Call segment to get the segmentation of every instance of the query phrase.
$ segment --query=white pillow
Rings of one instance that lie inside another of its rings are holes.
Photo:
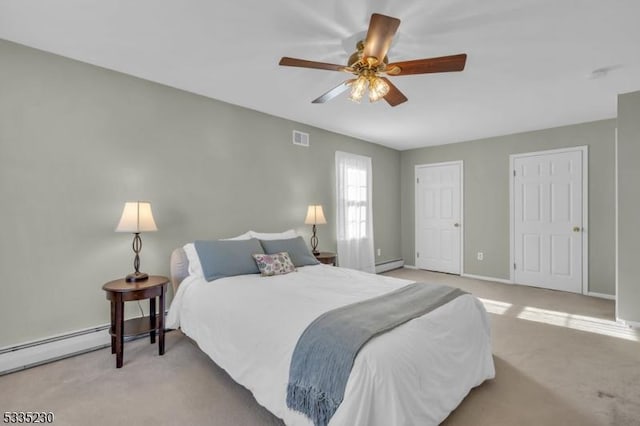
[[[194,243],[189,243],[185,245],[184,244],[183,248],[189,262],[188,271],[190,275],[204,277],[204,273],[202,267],[199,256],[196,249]],[[247,232],[238,236],[232,238],[224,239],[227,240],[248,240],[252,238],[251,233],[253,231],[247,231]]]
[[[250,231],[251,237],[256,238],[260,240],[278,240],[296,238],[297,234],[293,228],[283,232],[277,233],[261,233]]]
[[[238,236],[232,238],[222,239],[225,240],[248,240],[254,237],[251,235],[253,231],[247,231],[247,232]]]
[[[186,255],[189,262],[188,269],[189,275],[199,276],[200,277],[204,277],[204,272],[203,272],[199,257],[196,249],[194,243],[188,243],[183,246]]]

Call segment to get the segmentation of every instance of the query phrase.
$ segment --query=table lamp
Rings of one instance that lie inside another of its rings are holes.
[[[308,208],[307,215],[305,219],[305,224],[313,224],[312,228],[313,234],[310,241],[311,242],[312,252],[314,255],[318,255],[321,253],[317,250],[318,240],[316,233],[316,225],[321,224],[325,224],[327,223],[324,215],[322,205],[309,205]]]
[[[134,234],[132,247],[135,254],[134,263],[135,272],[128,274],[125,278],[127,282],[136,282],[148,279],[148,274],[139,271],[140,263],[139,253],[142,247],[142,242],[140,236],[140,232],[147,232],[158,231],[153,217],[150,202],[140,201],[126,202],[119,222],[115,230],[117,232],[129,232]]]

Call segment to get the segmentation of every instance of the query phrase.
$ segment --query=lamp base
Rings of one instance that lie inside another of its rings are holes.
[[[125,279],[126,282],[137,282],[147,280],[149,277],[147,273],[139,272],[133,272],[135,273],[128,274]]]
[[[312,254],[317,257],[320,253],[321,252],[317,249],[318,243],[318,239],[316,235],[316,229],[317,229],[315,224],[313,224],[312,229],[312,236],[310,240],[312,250]]]

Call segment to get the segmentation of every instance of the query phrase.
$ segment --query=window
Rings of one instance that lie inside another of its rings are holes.
[[[347,167],[344,185],[346,186],[346,198],[344,201],[347,210],[346,219],[347,220],[344,238],[347,239],[367,238],[367,216],[368,196],[367,191],[368,187],[367,182],[367,171],[351,167]]]
[[[372,175],[371,158],[343,152],[336,152],[337,233],[338,253],[338,261],[341,266],[372,272],[375,270],[374,262],[373,241],[372,210],[371,196],[372,192]]]

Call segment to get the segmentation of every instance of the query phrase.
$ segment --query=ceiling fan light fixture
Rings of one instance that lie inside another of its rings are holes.
[[[388,77],[421,74],[429,74],[455,72],[464,70],[467,57],[466,53],[439,57],[390,62],[387,54],[400,24],[400,19],[376,13],[372,13],[366,37],[356,43],[356,52],[350,56],[346,65],[340,65],[287,57],[281,57],[279,65],[286,66],[345,72],[356,76],[343,82],[312,101],[314,104],[327,102],[350,89],[349,99],[359,104],[368,90],[370,103],[384,99],[391,107],[395,107],[407,101],[407,97],[396,87]],[[594,76],[599,74],[594,71]]]
[[[370,102],[374,102],[378,101],[383,98],[387,95],[390,89],[388,84],[382,79],[376,76],[372,78],[369,84],[369,98]]]
[[[351,90],[350,94],[349,99],[359,104],[366,91],[369,84],[369,82],[367,78],[363,76],[359,76],[356,81],[351,84]]]

